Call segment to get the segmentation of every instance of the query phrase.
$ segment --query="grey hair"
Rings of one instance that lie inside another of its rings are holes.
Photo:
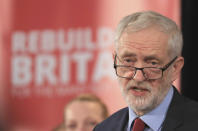
[[[126,16],[121,20],[116,29],[115,36],[115,41],[116,45],[115,46],[117,51],[117,49],[120,38],[124,32],[128,33],[132,32],[136,32],[146,28],[148,27],[155,26],[159,27],[160,31],[161,31],[169,35],[168,44],[169,47],[168,54],[170,54],[170,57],[176,56],[180,56],[182,51],[183,43],[182,34],[180,30],[174,21],[158,13],[151,11],[145,11],[141,12],[137,12],[130,15]]]

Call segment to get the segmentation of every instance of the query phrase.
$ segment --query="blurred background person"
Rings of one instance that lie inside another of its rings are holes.
[[[100,123],[102,121],[108,117],[108,110],[106,106],[97,96],[90,94],[82,94],[74,98],[65,106],[64,111],[64,125],[65,131],[92,131],[96,124]]]

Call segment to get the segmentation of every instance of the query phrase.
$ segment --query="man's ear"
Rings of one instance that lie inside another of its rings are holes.
[[[173,74],[172,81],[175,81],[180,75],[182,69],[184,65],[184,58],[180,56],[181,57],[178,57],[173,66]]]

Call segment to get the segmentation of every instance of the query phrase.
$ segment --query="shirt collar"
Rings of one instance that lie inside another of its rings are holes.
[[[167,111],[173,96],[173,88],[172,86],[164,99],[161,103],[161,104],[156,107],[156,108],[144,115],[140,117],[147,125],[155,131],[158,131],[161,127],[165,118]],[[137,116],[136,115],[130,107],[129,108],[129,117],[128,126],[129,130],[133,121]]]

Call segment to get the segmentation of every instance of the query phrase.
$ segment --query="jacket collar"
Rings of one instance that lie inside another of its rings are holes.
[[[175,131],[175,129],[181,126],[183,122],[182,112],[181,111],[180,107],[182,107],[184,101],[184,97],[181,96],[178,92],[174,86],[174,93],[172,101],[169,108],[165,119],[163,124],[162,131]]]
[[[129,107],[127,107],[123,109],[125,110],[123,113],[121,118],[119,119],[121,120],[116,120],[116,122],[115,122],[117,126],[115,126],[116,128],[112,130],[115,131],[126,131],[127,130],[128,122],[128,118],[129,120],[128,115],[129,113],[128,108]]]

